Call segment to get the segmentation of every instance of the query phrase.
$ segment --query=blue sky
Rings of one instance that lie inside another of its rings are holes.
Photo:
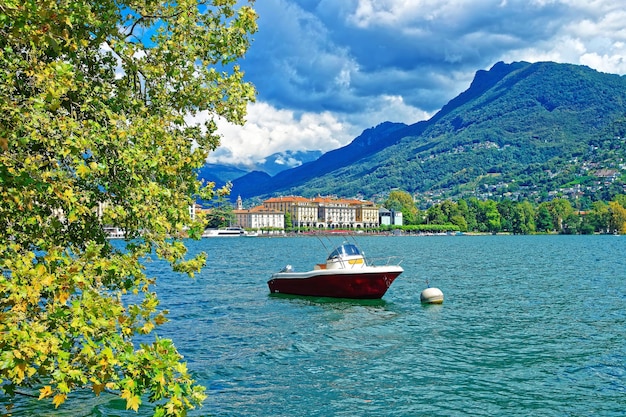
[[[626,75],[626,8],[623,0],[257,0],[254,7],[259,16],[259,30],[247,55],[239,64],[258,91],[257,102],[249,106],[246,126],[239,127],[221,123],[222,145],[209,157],[209,162],[252,166],[273,153],[288,150],[320,150],[324,152],[346,145],[364,130],[385,121],[412,123],[429,118],[451,99],[468,88],[477,70],[488,69],[499,61],[550,61],[586,65],[602,72]]]

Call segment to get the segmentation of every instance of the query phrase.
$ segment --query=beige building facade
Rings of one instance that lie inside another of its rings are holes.
[[[296,227],[329,228],[366,228],[377,227],[379,224],[378,207],[372,202],[349,199],[341,199],[330,197],[318,197],[311,199],[298,196],[282,196],[268,199],[263,202],[263,207],[267,210],[273,210],[290,214],[292,225]]]
[[[260,230],[267,229],[278,229],[283,230],[285,227],[285,217],[284,212],[270,207],[263,206],[259,206],[249,209],[243,209],[241,197],[238,197],[235,210],[232,212],[235,216],[237,225],[243,228],[248,229]]]

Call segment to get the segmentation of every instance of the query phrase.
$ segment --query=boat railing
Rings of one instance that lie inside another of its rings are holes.
[[[403,260],[403,259],[398,256],[389,256],[387,257],[382,257],[372,258],[368,257],[367,260],[368,265],[373,266],[399,266]]]

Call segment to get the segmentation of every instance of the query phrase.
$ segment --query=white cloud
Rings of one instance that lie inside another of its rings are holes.
[[[346,116],[352,126],[354,126],[351,139],[353,139],[366,129],[377,125],[385,121],[397,122],[410,124],[427,119],[433,114],[406,104],[402,96],[398,95],[380,95],[377,100],[373,100],[366,112]]]
[[[288,150],[320,150],[324,152],[340,147],[351,139],[350,133],[345,124],[330,112],[314,113],[303,113],[299,114],[291,110],[277,109],[266,103],[253,103],[248,106],[247,123],[243,126],[238,126],[222,121],[218,121],[218,131],[222,136],[221,145],[217,150],[209,155],[208,162],[213,163],[223,163],[252,166],[262,161],[266,157],[272,154]]]
[[[580,59],[580,63],[591,67],[603,72],[610,73],[619,73],[623,74],[626,73],[626,50],[624,50],[622,54],[616,55],[599,55],[596,53],[590,53],[582,55]]]
[[[317,150],[325,152],[347,145],[364,130],[385,121],[404,122],[412,123],[430,117],[429,113],[419,110],[406,104],[401,96],[389,96],[380,97],[368,111],[363,113],[338,115],[330,112],[314,113],[309,112],[299,114],[289,110],[277,109],[266,103],[254,103],[248,106],[247,123],[243,126],[233,125],[222,120],[218,122],[218,132],[222,135],[221,146],[207,158],[207,162],[243,166],[253,166],[263,161],[269,155],[289,150],[306,151]],[[285,161],[286,165],[292,166],[294,161]]]
[[[525,60],[530,62],[547,61],[585,65],[602,72],[620,74],[626,74],[626,12],[611,2],[597,1],[591,3],[585,2],[572,1],[567,3],[581,14],[561,26],[554,36],[542,40],[531,47],[523,48],[517,50],[503,51],[502,57],[505,61],[518,60]]]
[[[363,28],[377,26],[384,26],[404,28],[406,23],[417,19],[427,21],[433,21],[443,19],[448,19],[456,15],[462,8],[462,1],[418,0],[358,0],[353,12],[347,16],[348,22],[358,27]],[[479,3],[474,0],[474,4]]]

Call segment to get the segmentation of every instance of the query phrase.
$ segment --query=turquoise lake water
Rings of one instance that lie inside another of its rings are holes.
[[[270,274],[290,263],[296,270],[306,270],[325,258],[327,251],[317,238],[217,238],[188,243],[193,251],[204,250],[209,254],[209,267],[193,280],[167,272],[157,262],[148,266],[158,278],[156,289],[171,320],[158,333],[174,340],[197,380],[208,388],[205,407],[190,415],[233,416],[625,416],[626,406],[626,236],[465,236],[443,237],[358,237],[356,241],[370,258],[401,255],[404,271],[381,300],[367,301],[318,299],[270,295],[266,282]],[[24,404],[18,415],[83,416],[151,416],[151,408],[141,408],[139,413],[125,411],[123,402],[104,395],[94,400],[90,397],[73,399],[63,409],[42,409],[41,403]],[[445,298],[443,305],[422,305],[419,297],[427,282],[443,291]]]

